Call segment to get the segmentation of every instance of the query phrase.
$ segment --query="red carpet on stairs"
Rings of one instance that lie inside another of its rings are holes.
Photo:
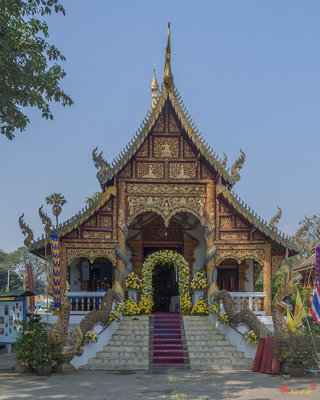
[[[180,366],[184,365],[184,359],[181,333],[180,314],[164,313],[160,313],[158,314],[154,314],[153,346],[153,366]]]

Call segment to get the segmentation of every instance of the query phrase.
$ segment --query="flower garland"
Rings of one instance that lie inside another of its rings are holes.
[[[127,288],[139,290],[142,286],[142,283],[138,276],[135,272],[132,272],[126,277],[125,282],[125,287]]]
[[[97,333],[93,330],[86,332],[84,339],[84,344],[96,343],[98,341],[98,337]]]
[[[205,301],[203,297],[200,297],[199,299],[193,307],[191,313],[193,315],[199,315],[204,316],[208,315],[208,313],[209,311],[207,302]]]
[[[220,315],[220,308],[218,304],[216,303],[212,304],[214,305],[209,306],[209,313],[212,314]]]
[[[244,340],[252,345],[255,345],[259,343],[259,340],[256,333],[252,330],[243,335]]]
[[[182,255],[171,250],[164,250],[162,251],[157,251],[149,255],[143,264],[142,269],[142,292],[140,304],[142,304],[144,312],[149,313],[151,312],[154,305],[153,296],[152,275],[155,264],[159,263],[162,264],[171,264],[175,265],[178,271],[178,279],[180,303],[180,311],[189,312],[192,306],[190,295],[190,272],[188,264]]]
[[[194,276],[191,282],[191,285],[190,285],[192,289],[197,290],[205,289],[207,286],[207,280],[204,274],[204,273],[198,271]]]
[[[109,318],[109,323],[113,322],[114,321],[119,322],[120,320],[120,313],[123,312],[124,306],[124,304],[122,303],[117,303],[114,310],[112,311],[111,312]]]

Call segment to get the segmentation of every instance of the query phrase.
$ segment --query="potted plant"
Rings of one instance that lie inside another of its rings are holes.
[[[200,298],[201,297],[203,297],[203,292],[204,290],[207,286],[207,280],[204,273],[199,271],[197,272],[196,272],[192,280],[190,285],[193,290],[193,303],[196,304]]]
[[[131,298],[137,303],[137,292],[140,288],[141,290],[142,285],[141,281],[138,276],[135,272],[131,272],[126,278],[125,281],[125,286],[128,290],[128,297]]]
[[[49,336],[45,325],[39,322],[36,318],[35,320],[28,321],[25,332],[18,335],[15,345],[16,355],[16,363],[15,368],[18,373],[30,372],[34,369],[40,375],[48,375],[51,371],[53,365],[61,360],[61,347]]]
[[[280,361],[285,364],[288,368],[289,374],[293,377],[303,376],[305,372],[305,367],[310,366],[314,364],[314,357],[315,351],[311,336],[309,334],[305,334],[298,331],[294,332],[287,331],[280,334],[275,335],[275,337],[277,344],[276,352]]]

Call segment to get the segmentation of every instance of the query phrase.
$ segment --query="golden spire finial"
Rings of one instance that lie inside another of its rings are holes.
[[[159,86],[156,78],[155,69],[156,64],[154,64],[153,79],[151,84],[150,89],[152,93],[152,108],[155,107],[156,103],[157,103],[158,95]]]
[[[165,54],[165,61],[164,74],[163,81],[164,85],[168,88],[172,86],[173,82],[173,76],[171,70],[171,53],[170,34],[170,21],[169,19],[168,26],[168,39]]]

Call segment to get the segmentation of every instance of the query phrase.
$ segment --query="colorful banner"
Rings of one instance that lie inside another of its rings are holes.
[[[32,292],[34,292],[34,284],[33,273],[32,264],[26,264],[26,285],[28,290]],[[34,296],[30,296],[32,297],[29,297],[29,306],[30,312],[34,312],[35,310],[35,300]]]
[[[316,248],[316,257],[315,270],[314,289],[313,300],[310,308],[310,312],[315,322],[318,323],[320,322],[320,248]]]
[[[315,278],[314,285],[320,287],[320,248],[316,248],[316,255],[315,272]]]
[[[61,271],[60,254],[59,239],[57,235],[52,235],[50,236],[51,240],[51,244],[52,264],[53,292],[54,302],[54,306],[57,307],[61,307]]]

